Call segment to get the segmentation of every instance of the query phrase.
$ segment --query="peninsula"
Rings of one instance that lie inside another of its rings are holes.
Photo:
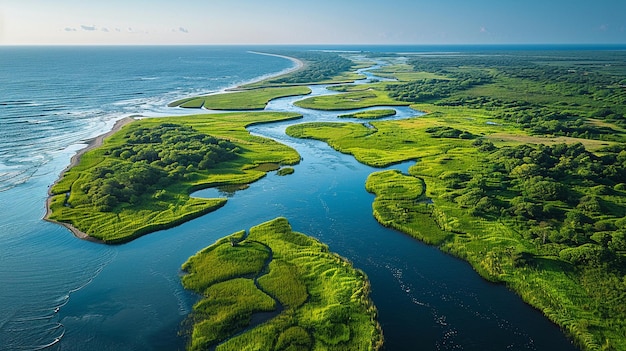
[[[271,140],[250,135],[245,127],[252,124],[281,121],[302,117],[298,114],[257,112],[244,114],[236,113],[201,115],[182,117],[142,119],[122,127],[120,131],[105,139],[103,144],[82,154],[78,164],[64,172],[60,180],[50,189],[51,196],[47,219],[73,227],[72,231],[80,237],[88,236],[106,243],[122,243],[154,231],[170,227],[215,210],[225,204],[226,199],[200,199],[189,196],[194,191],[204,188],[225,185],[246,185],[266,175],[263,165],[293,165],[299,161],[299,156],[295,150]]]

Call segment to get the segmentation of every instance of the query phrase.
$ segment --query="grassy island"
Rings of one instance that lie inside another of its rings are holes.
[[[493,56],[455,55],[436,57],[417,56],[394,73],[391,66],[385,68],[385,74],[402,78],[401,82],[360,86],[357,92],[344,88],[345,93],[319,99],[304,99],[306,107],[320,109],[343,109],[342,102],[372,99],[386,92],[386,97],[411,104],[413,108],[428,112],[426,116],[404,120],[370,122],[371,126],[349,123],[304,123],[286,129],[290,136],[318,139],[368,165],[381,167],[408,160],[417,160],[407,174],[391,171],[374,173],[367,180],[367,189],[376,195],[373,212],[378,221],[466,260],[485,278],[505,284],[559,325],[585,350],[626,350],[626,143],[626,57],[622,52],[532,53],[501,53]]]
[[[244,127],[254,124],[300,118],[300,115],[287,113],[260,113],[233,113],[145,119],[133,122],[105,140],[103,145],[85,153],[78,164],[67,170],[51,189],[48,219],[67,224],[91,237],[107,243],[118,243],[128,241],[147,233],[170,227],[214,210],[224,205],[226,199],[202,199],[189,197],[193,191],[213,186],[246,184],[256,181],[266,174],[264,164],[294,164],[299,162],[299,155],[295,150],[271,140],[251,135]]]
[[[370,107],[383,106],[407,106],[411,103],[396,100],[390,97],[388,92],[384,90],[384,84],[371,84],[363,88],[360,84],[358,90],[351,90],[343,94],[329,95],[315,97],[311,97],[296,102],[295,105],[304,108],[322,110],[347,110]]]
[[[328,247],[310,237],[293,231],[285,218],[279,218],[250,229],[249,234],[243,231],[224,238],[193,256],[182,267],[187,274],[182,277],[183,286],[204,296],[194,307],[190,320],[192,324],[189,350],[205,350],[213,347],[217,350],[378,350],[382,344],[382,332],[376,320],[376,310],[369,298],[369,283],[364,273],[354,269],[348,261],[328,251]],[[273,312],[265,322],[250,325],[254,312]]]
[[[348,118],[371,119],[376,119],[393,116],[396,114],[396,110],[392,109],[374,109],[376,110],[371,110],[353,113],[348,114],[344,114],[337,116],[340,118]]]
[[[274,99],[291,96],[306,95],[312,93],[308,87],[294,87],[263,88],[241,91],[231,92],[188,98],[176,101],[169,104],[170,107],[196,108],[203,108],[211,110],[260,110],[264,109],[268,102]]]
[[[277,175],[282,176],[284,176],[292,174],[296,171],[295,170],[293,167],[283,167],[277,171]]]

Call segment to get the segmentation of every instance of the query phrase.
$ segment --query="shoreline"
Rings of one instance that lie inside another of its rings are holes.
[[[243,90],[256,89],[254,88],[245,88],[246,85],[262,82],[266,80],[275,78],[283,76],[297,71],[302,69],[306,67],[306,64],[302,60],[292,57],[279,54],[275,54],[255,51],[247,51],[250,53],[260,55],[276,57],[283,58],[292,61],[295,65],[295,67],[289,68],[281,71],[274,74],[258,77],[258,78],[231,88],[227,88],[215,94],[218,94],[231,91],[239,91]]]
[[[53,223],[59,224],[67,228],[76,238],[99,243],[104,243],[104,241],[94,238],[83,232],[69,223],[60,222],[49,218],[51,214],[50,204],[53,196],[50,191],[55,184],[59,182],[67,171],[78,164],[82,156],[87,152],[102,145],[105,139],[117,132],[123,127],[136,119],[132,117],[125,117],[115,122],[115,123],[111,130],[86,141],[87,146],[81,149],[71,157],[69,165],[60,173],[56,181],[49,187],[48,194],[45,204],[46,210],[43,220]]]
[[[305,64],[302,60],[292,57],[284,55],[267,53],[254,51],[248,51],[251,53],[261,55],[276,57],[287,59],[291,61],[296,64],[296,66],[292,68],[284,70],[280,72],[279,72],[275,75],[270,75],[269,79],[270,78],[273,78],[286,74],[292,73],[303,68]],[[257,82],[262,80],[258,80],[255,82]]]
[[[43,220],[60,225],[66,228],[77,238],[92,242],[106,244],[103,240],[97,239],[78,229],[71,224],[57,221],[49,218],[51,214],[50,204],[53,196],[50,192],[53,186],[59,182],[67,171],[78,164],[83,154],[102,145],[106,138],[116,133],[124,126],[136,120],[133,116],[128,116],[117,120],[112,128],[107,132],[85,141],[87,145],[71,157],[70,162],[59,174],[56,180],[48,187],[48,195],[45,202],[45,214]],[[242,85],[256,83],[268,79],[277,77],[294,72],[303,68],[306,65],[301,60],[291,57],[282,55],[250,51],[250,53],[262,55],[279,57],[287,59],[295,63],[297,66],[272,74],[258,77],[247,83],[222,90],[216,94],[221,94],[230,90],[239,89]]]

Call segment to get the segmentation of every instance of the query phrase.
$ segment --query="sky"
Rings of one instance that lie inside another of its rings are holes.
[[[289,1],[285,0],[118,0],[94,1],[90,0],[0,0],[0,45],[160,45],[183,44],[213,45],[236,44],[425,44],[626,44],[626,0],[338,0]]]

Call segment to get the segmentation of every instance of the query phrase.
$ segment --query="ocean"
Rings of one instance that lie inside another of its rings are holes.
[[[252,133],[270,136],[297,149],[303,159],[293,175],[284,178],[270,175],[245,190],[230,194],[228,204],[220,210],[171,229],[150,234],[123,245],[109,246],[76,239],[66,228],[42,220],[47,192],[74,154],[90,139],[109,130],[117,120],[129,116],[162,116],[188,114],[198,112],[166,107],[169,102],[188,96],[215,92],[295,67],[293,62],[284,58],[251,53],[272,49],[266,47],[173,46],[169,47],[0,47],[0,307],[0,350],[173,350],[185,348],[185,339],[178,334],[197,297],[180,286],[180,265],[190,256],[221,237],[281,215],[287,217],[296,231],[315,236],[368,274],[389,350],[456,350],[513,349],[518,350],[575,349],[559,329],[505,288],[485,282],[464,262],[377,224],[371,215],[372,196],[364,190],[365,177],[374,170],[313,140],[295,140],[284,135],[285,126],[292,122],[252,127]],[[426,48],[394,47],[361,48],[352,47],[304,48],[309,49],[398,51],[441,51],[441,47]],[[301,110],[305,120],[334,120],[333,113]],[[269,110],[292,110],[295,96],[270,103]],[[400,109],[396,119],[420,114]],[[216,190],[207,190],[197,196],[216,196]],[[314,94],[325,94],[324,86],[314,88]],[[410,163],[394,166],[405,171]]]

